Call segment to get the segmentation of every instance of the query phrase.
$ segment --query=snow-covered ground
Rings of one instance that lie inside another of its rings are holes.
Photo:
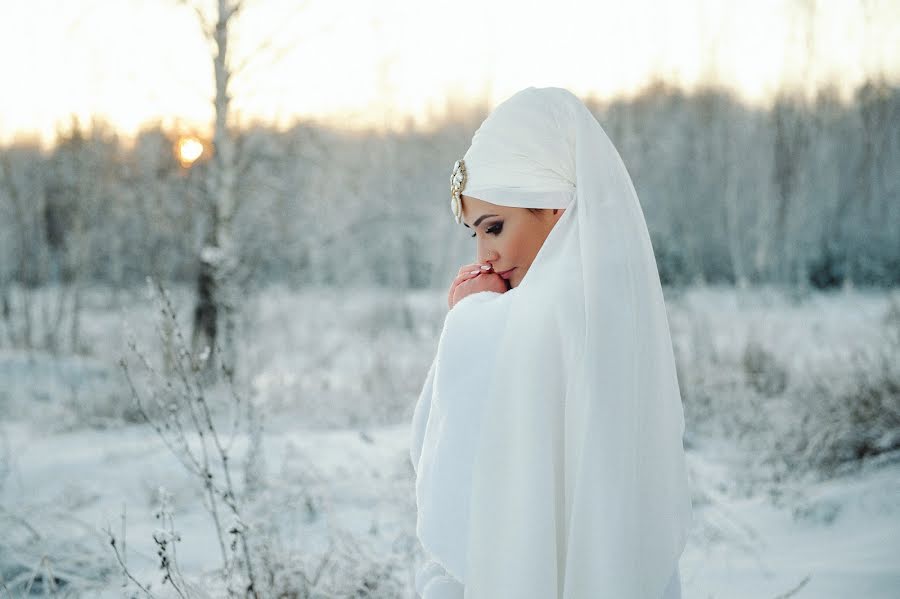
[[[409,598],[416,559],[414,481],[408,457],[409,421],[418,390],[433,354],[444,313],[444,293],[271,289],[249,300],[243,352],[248,389],[265,417],[261,458],[254,462],[255,492],[246,520],[265,525],[273,554],[311,570],[331,539],[343,538],[357,560],[399,583],[393,596]],[[62,591],[77,586],[92,588],[84,596],[121,596],[123,580],[104,528],[124,540],[128,567],[157,593],[163,589],[152,534],[161,526],[155,517],[161,485],[167,490],[177,532],[177,559],[187,578],[199,582],[221,563],[219,545],[198,484],[152,431],[135,417],[116,359],[128,354],[122,320],[154,360],[153,305],[141,294],[111,303],[103,291],[95,290],[84,315],[85,344],[93,349],[91,355],[60,357],[3,349],[0,358],[0,575],[5,582],[34,579],[31,594],[44,594],[43,581],[54,575]],[[770,431],[758,431],[757,442],[736,442],[715,418],[693,424],[687,451],[694,492],[695,525],[680,564],[684,598],[900,598],[900,455],[881,455],[859,468],[825,479],[802,473],[786,478],[769,477],[764,463],[747,448],[763,446]],[[768,349],[788,372],[787,394],[819,364],[840,363],[842,352],[877,342],[889,300],[886,293],[854,292],[789,299],[773,291],[755,290],[739,295],[732,290],[698,289],[667,293],[673,337],[681,355],[696,355],[697,329],[706,330],[717,360],[728,367],[738,364],[745,344],[752,338]],[[250,439],[240,434],[234,443],[235,471],[244,486],[241,463]],[[175,293],[179,314],[187,323],[189,289]],[[371,596],[392,596],[382,589]]]
[[[688,454],[695,490],[695,519],[699,520],[681,560],[684,598],[772,598],[785,596],[792,589],[803,587],[793,596],[816,598],[864,597],[885,599],[900,596],[900,463],[895,456],[893,466],[874,467],[864,472],[822,482],[777,488],[747,496],[734,496],[726,492],[731,480],[740,477],[741,460],[725,458],[732,452],[728,444],[720,440],[714,443],[703,443]]]

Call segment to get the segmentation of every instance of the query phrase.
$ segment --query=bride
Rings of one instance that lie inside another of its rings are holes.
[[[455,163],[451,179],[451,209],[457,222],[468,228],[476,243],[476,263],[461,268],[448,293],[448,311],[435,355],[413,414],[410,456],[416,474],[417,534],[427,558],[417,571],[416,590],[425,599],[675,599],[682,595],[678,564],[693,519],[683,445],[684,420],[666,312],[655,259],[640,204],[625,166],[607,135],[585,105],[566,89],[528,87],[498,105],[476,131],[465,157]]]

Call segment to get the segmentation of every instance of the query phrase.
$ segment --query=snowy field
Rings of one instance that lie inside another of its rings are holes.
[[[687,416],[686,444],[693,489],[695,524],[680,565],[684,598],[900,598],[900,455],[896,414],[874,425],[838,411],[831,420],[814,416],[855,391],[864,365],[900,358],[887,336],[900,320],[897,293],[852,291],[789,297],[773,290],[695,289],[665,292]],[[415,536],[414,480],[409,458],[409,421],[445,315],[445,293],[323,289],[298,292],[278,287],[248,298],[243,322],[238,391],[261,418],[262,434],[228,434],[236,487],[244,506],[239,526],[247,527],[256,571],[274,597],[411,597],[414,571],[420,555]],[[150,388],[126,342],[131,334],[152,364],[161,365],[161,345],[154,331],[157,313],[147,293],[92,289],[84,303],[82,352],[77,355],[0,348],[0,579],[12,597],[38,595],[101,597],[143,596],[118,566],[108,530],[134,578],[158,597],[179,596],[163,578],[155,535],[169,528],[177,532],[174,579],[193,596],[226,597],[219,574],[222,550],[200,483],[137,412],[118,360],[124,356],[132,366],[138,391],[149,396]],[[209,395],[217,430],[230,431],[234,420],[226,389]],[[188,330],[190,288],[172,292],[181,326]],[[882,448],[854,460],[830,460],[860,446]],[[53,292],[46,291],[35,304],[53,306]],[[196,452],[202,439],[190,432],[186,440]]]

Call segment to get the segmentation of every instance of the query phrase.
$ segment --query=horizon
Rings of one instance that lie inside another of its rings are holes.
[[[160,132],[174,140],[196,138],[207,148],[212,140],[212,124],[179,123],[177,119],[155,118],[139,124],[135,131],[122,131],[101,115],[89,115],[85,120],[74,114],[56,124],[52,141],[34,132],[19,132],[9,139],[0,139],[0,148],[35,147],[45,151],[52,151],[61,139],[68,139],[75,130],[83,134],[105,129],[112,132],[119,144],[126,149],[131,148],[140,136],[152,132]],[[292,120],[280,123],[268,122],[261,118],[246,122],[233,124],[229,129],[238,135],[261,129],[277,135],[284,134],[295,128],[308,127],[325,129],[346,134],[370,135],[375,134],[402,133],[406,131],[425,132],[433,131],[452,123],[455,116],[478,110],[486,100],[483,96],[467,100],[459,98],[449,111],[424,122],[415,122],[409,117],[386,128],[367,122],[349,124],[338,115],[294,115]],[[602,98],[595,94],[575,94],[592,108],[596,103],[605,108],[615,103],[636,101],[662,91],[667,94],[679,94],[689,100],[703,94],[712,93],[722,94],[748,110],[770,110],[770,106],[750,103],[730,88],[711,85],[701,85],[689,90],[663,80],[649,80],[645,86],[630,94]],[[855,96],[864,85],[878,83],[878,79],[868,79],[861,82],[860,86],[841,94],[838,99],[843,108],[851,107]],[[814,100],[795,93],[789,97],[799,102]],[[891,87],[900,86],[900,80],[885,83]],[[823,86],[817,93],[826,93],[829,87]],[[831,92],[837,91],[837,86],[831,86]]]

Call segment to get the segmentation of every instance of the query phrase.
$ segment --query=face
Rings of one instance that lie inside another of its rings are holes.
[[[550,209],[533,212],[525,208],[501,206],[483,201],[463,194],[461,198],[462,218],[463,222],[471,231],[476,240],[476,261],[491,264],[494,271],[507,279],[511,288],[516,288],[525,275],[552,228],[565,211],[560,208],[555,216]],[[507,275],[501,275],[506,271],[512,270]]]

